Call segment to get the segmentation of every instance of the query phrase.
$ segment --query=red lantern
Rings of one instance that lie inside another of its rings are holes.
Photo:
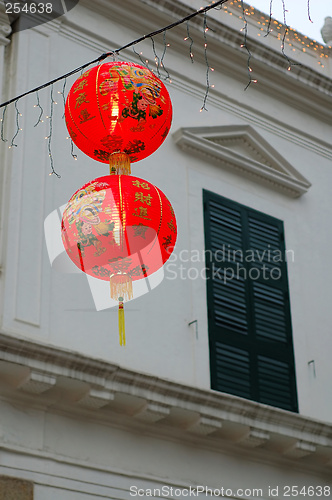
[[[75,265],[87,274],[102,280],[110,280],[111,297],[120,303],[120,319],[124,300],[132,299],[132,281],[141,279],[150,275],[159,269],[167,260],[172,252],[176,241],[177,229],[174,211],[164,193],[152,184],[140,178],[124,175],[111,175],[95,179],[86,184],[71,197],[64,211],[62,222],[62,238],[66,252]]]
[[[108,163],[110,154],[116,152],[126,153],[132,163],[151,155],[162,143],[166,137],[170,128],[172,117],[172,107],[169,95],[163,83],[148,69],[133,63],[123,62],[110,62],[93,67],[76,80],[67,97],[65,112],[67,128],[72,139],[79,149],[92,158],[104,163]]]

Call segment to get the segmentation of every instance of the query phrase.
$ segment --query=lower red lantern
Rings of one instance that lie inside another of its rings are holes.
[[[110,280],[111,297],[119,302],[120,343],[124,343],[123,316],[123,301],[132,299],[132,282],[146,277],[157,271],[166,262],[173,250],[176,241],[177,231],[176,220],[173,208],[164,193],[148,181],[128,175],[109,175],[92,180],[77,191],[70,199],[63,214],[62,225],[62,239],[66,252],[75,265],[87,274],[102,280]]]

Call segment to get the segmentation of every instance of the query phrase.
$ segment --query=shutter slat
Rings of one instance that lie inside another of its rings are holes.
[[[242,232],[240,223],[234,220],[229,219],[228,217],[221,214],[212,213],[211,216],[211,225],[215,226],[220,228],[220,230],[227,229],[231,230],[233,232],[240,234]]]
[[[287,341],[287,324],[285,312],[285,298],[283,292],[273,288],[269,285],[265,285],[254,281],[253,286],[254,295],[256,298],[254,306],[254,311],[256,334],[272,341],[284,342]]]
[[[285,318],[285,313],[283,308],[278,307],[274,306],[274,308],[271,308],[269,303],[266,306],[265,302],[261,301],[260,302],[256,301],[255,308],[260,314],[264,315],[265,314],[272,318],[274,317],[279,318]]]
[[[240,396],[250,398],[250,378],[249,355],[245,350],[241,349],[221,343],[216,342],[217,355],[216,360],[217,364],[218,382],[218,386],[219,390]]]
[[[270,286],[265,285],[262,283],[254,282],[254,294],[257,299],[260,299],[266,302],[273,302],[274,304],[278,304],[283,305],[284,303],[284,296],[283,291],[282,291],[278,289],[274,289]]]
[[[214,312],[216,324],[219,328],[223,328],[236,333],[243,334],[247,334],[248,330],[247,315],[247,307],[245,283],[240,280],[225,281],[225,270],[220,270],[220,275],[223,279],[216,279],[212,280],[213,300]]]
[[[279,231],[278,227],[274,226],[273,225],[269,223],[265,223],[254,216],[250,215],[249,216],[249,226],[252,231],[256,231],[258,233],[264,233],[268,235],[273,235],[277,240],[279,237]]]
[[[268,404],[272,404],[288,410],[293,410],[293,406],[290,389],[291,385],[291,380],[290,369],[288,364],[279,360],[273,359],[269,357],[259,355],[258,358],[259,387],[260,397],[262,402]]]

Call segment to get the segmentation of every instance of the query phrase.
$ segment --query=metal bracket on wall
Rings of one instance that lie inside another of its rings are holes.
[[[316,361],[312,360],[308,362],[308,363],[309,368],[311,364],[312,365],[314,378],[316,378],[315,362]]]
[[[194,325],[192,324],[195,324],[195,327],[196,339],[198,339],[198,320],[194,320],[190,322],[189,321],[188,326]]]

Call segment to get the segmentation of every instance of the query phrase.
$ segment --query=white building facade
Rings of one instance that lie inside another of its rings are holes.
[[[37,94],[44,113],[40,124],[36,93],[9,105],[4,116],[1,147],[0,344],[0,498],[20,500],[61,500],[125,499],[137,496],[171,497],[217,495],[236,499],[302,497],[330,497],[332,485],[331,298],[332,267],[330,263],[332,206],[330,200],[332,145],[332,70],[329,57],[332,49],[289,30],[282,55],[283,27],[272,20],[273,31],[265,38],[268,17],[247,6],[247,38],[244,42],[242,3],[234,1],[209,11],[205,23],[203,14],[154,38],[155,53],[150,39],[120,52],[119,60],[148,61],[151,69],[166,50],[160,72],[173,102],[173,126],[165,142],[151,157],[132,165],[132,174],[151,181],[165,193],[175,209],[179,235],[173,255],[164,267],[164,275],[148,283],[152,290],[126,304],[126,348],[118,345],[117,309],[98,306],[102,290],[82,273],[64,272],[56,241],[45,240],[45,231],[60,224],[60,209],[78,188],[95,177],[107,175],[107,166],[93,161],[74,147],[75,162],[63,117],[63,98],[78,75],[53,84],[54,109],[51,119],[51,86]],[[20,29],[20,17],[11,25],[1,5],[0,45],[1,103],[13,97],[194,12],[202,6],[197,0],[95,0],[82,0],[65,15],[26,30]],[[49,143],[60,180],[50,173]],[[203,112],[208,77],[210,87]],[[262,276],[263,264],[272,275]],[[252,55],[249,72],[247,45]]]

